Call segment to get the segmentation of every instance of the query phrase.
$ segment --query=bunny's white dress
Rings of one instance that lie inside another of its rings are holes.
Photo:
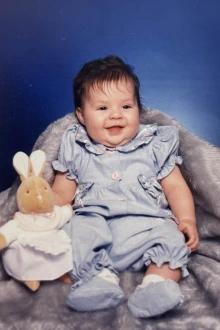
[[[14,219],[9,221],[0,229],[0,233],[4,235],[9,246],[3,251],[3,260],[4,266],[8,274],[20,281],[37,280],[54,280],[72,269],[72,249],[69,238],[65,232],[61,229],[63,225],[69,221],[72,215],[72,211],[70,207],[66,206],[55,206],[53,212],[49,214],[24,214],[20,212],[17,212]]]

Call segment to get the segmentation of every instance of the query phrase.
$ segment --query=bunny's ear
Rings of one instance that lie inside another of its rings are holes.
[[[34,151],[30,156],[30,160],[33,174],[36,176],[41,176],[42,172],[43,172],[46,161],[46,157],[45,153],[41,150],[36,150],[38,151]]]
[[[23,181],[28,177],[30,169],[30,165],[29,158],[24,152],[18,152],[14,155],[13,160],[13,165],[15,169],[20,176],[21,180]]]

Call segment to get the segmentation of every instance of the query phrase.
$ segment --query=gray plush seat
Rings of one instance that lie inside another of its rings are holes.
[[[220,198],[220,150],[185,130],[180,124],[158,110],[145,109],[140,121],[146,124],[155,122],[159,125],[177,125],[180,130],[180,153],[183,157],[184,161],[180,168],[193,193],[196,206],[197,221],[200,238],[200,245],[198,250],[192,254],[188,267],[190,275],[181,282],[180,286],[185,299],[184,303],[179,309],[172,311],[157,319],[134,319],[130,313],[125,303],[115,309],[91,313],[78,313],[71,310],[66,306],[65,301],[71,286],[58,281],[42,283],[40,289],[35,293],[30,292],[22,285],[10,278],[5,272],[0,262],[0,329],[44,330],[89,329],[94,330],[98,329],[137,330],[141,329],[150,330],[180,329],[195,330],[220,329],[220,319],[219,315],[220,301]],[[41,149],[46,152],[48,161],[46,165],[44,177],[52,184],[55,175],[50,163],[57,157],[61,137],[68,124],[78,121],[74,114],[69,114],[50,125],[38,139],[33,149]],[[11,188],[0,194],[0,224],[4,223],[11,218],[16,210],[16,190],[19,184],[18,178]],[[121,276],[121,286],[128,297],[141,280],[144,274],[124,272]]]

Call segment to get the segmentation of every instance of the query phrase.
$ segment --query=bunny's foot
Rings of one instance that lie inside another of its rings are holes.
[[[23,282],[29,289],[33,291],[37,291],[40,285],[40,282],[36,280],[31,280],[33,281],[25,281]]]
[[[59,280],[65,283],[69,284],[73,284],[73,282],[70,276],[68,275],[70,274],[65,273],[65,274],[59,277]]]

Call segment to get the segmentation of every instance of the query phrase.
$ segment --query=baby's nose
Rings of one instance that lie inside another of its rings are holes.
[[[120,110],[118,109],[116,109],[112,111],[110,115],[111,120],[112,119],[114,119],[117,118],[115,119],[122,118],[122,114]]]

